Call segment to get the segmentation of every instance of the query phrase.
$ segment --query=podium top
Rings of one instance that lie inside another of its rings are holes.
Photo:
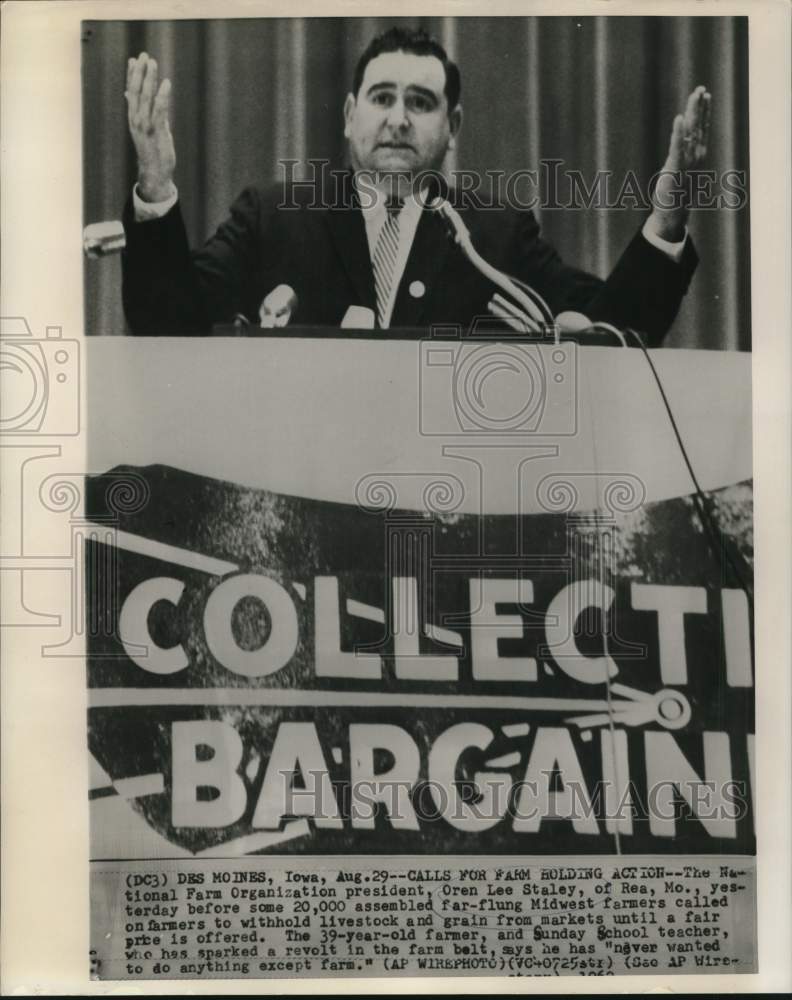
[[[295,325],[284,328],[263,328],[250,324],[217,324],[212,329],[212,337],[227,337],[260,339],[264,338],[339,339],[382,341],[422,341],[493,342],[552,344],[557,341],[575,343],[585,346],[618,346],[639,347],[633,337],[626,337],[624,343],[613,333],[602,330],[587,332],[560,332],[557,337],[553,333],[529,334],[513,332],[495,325],[494,321],[491,329],[480,326],[473,332],[458,326],[448,325],[436,326],[429,331],[425,328],[415,327],[399,327],[391,329],[343,329],[333,326]]]
[[[547,512],[547,491],[556,483],[570,485],[571,511],[602,508],[603,491],[624,477],[646,502],[691,494],[694,487],[654,377],[643,352],[509,341],[493,342],[322,339],[289,337],[195,339],[186,347],[180,338],[97,338],[88,344],[89,468],[97,473],[121,465],[164,465],[273,492],[364,506],[377,506],[377,482],[389,482],[389,504],[403,510],[432,510],[427,500],[431,483],[445,483],[454,492],[448,513],[524,514]],[[659,350],[650,352],[699,483],[708,491],[751,478],[751,356],[741,353]]]

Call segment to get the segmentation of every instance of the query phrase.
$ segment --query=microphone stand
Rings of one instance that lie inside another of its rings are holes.
[[[460,248],[472,265],[485,277],[519,304],[528,316],[543,327],[552,328],[558,341],[559,330],[549,306],[539,293],[524,282],[500,271],[490,264],[478,253],[473,245],[470,233],[458,213],[446,199],[438,198],[430,203],[428,207],[437,212],[445,224],[449,235]]]

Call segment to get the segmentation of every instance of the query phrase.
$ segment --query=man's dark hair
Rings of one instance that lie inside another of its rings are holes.
[[[439,59],[445,69],[445,93],[449,112],[455,108],[459,101],[461,90],[461,83],[459,70],[456,64],[450,60],[443,46],[426,33],[424,29],[406,29],[398,27],[393,27],[372,40],[362,54],[355,69],[352,91],[355,97],[358,95],[368,63],[381,54],[400,51],[422,56],[433,56]]]

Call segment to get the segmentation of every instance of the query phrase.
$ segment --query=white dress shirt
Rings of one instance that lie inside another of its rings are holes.
[[[393,268],[389,294],[380,325],[384,329],[389,328],[394,305],[401,280],[403,275],[423,209],[423,200],[420,192],[406,198],[398,216],[399,226],[399,239],[397,255]],[[361,199],[361,210],[363,215],[370,257],[373,263],[376,248],[381,230],[387,219],[386,196],[378,189],[374,189],[374,198]],[[372,193],[367,188],[367,196]]]
[[[406,198],[399,215],[399,242],[397,258],[394,266],[389,297],[381,325],[383,329],[389,327],[395,301],[420,219],[423,206],[421,193]],[[381,229],[387,217],[386,196],[378,190],[366,187],[366,198],[362,199],[361,210],[363,214],[370,257],[373,261],[375,250]],[[168,198],[160,202],[152,203],[145,201],[139,196],[137,183],[133,189],[133,202],[136,221],[142,222],[162,218],[178,201],[178,192],[174,184]],[[642,234],[647,241],[676,262],[681,258],[687,238],[687,228],[681,241],[672,243],[655,234],[651,216],[644,223]],[[372,189],[375,196],[372,200]]]

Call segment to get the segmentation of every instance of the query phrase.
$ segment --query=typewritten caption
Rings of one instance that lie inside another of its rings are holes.
[[[232,860],[93,862],[94,923],[92,943],[101,979],[241,978],[472,974],[524,976],[754,972],[755,875],[753,858],[698,857],[566,860],[454,858],[453,864],[442,858],[311,859],[261,857]]]

